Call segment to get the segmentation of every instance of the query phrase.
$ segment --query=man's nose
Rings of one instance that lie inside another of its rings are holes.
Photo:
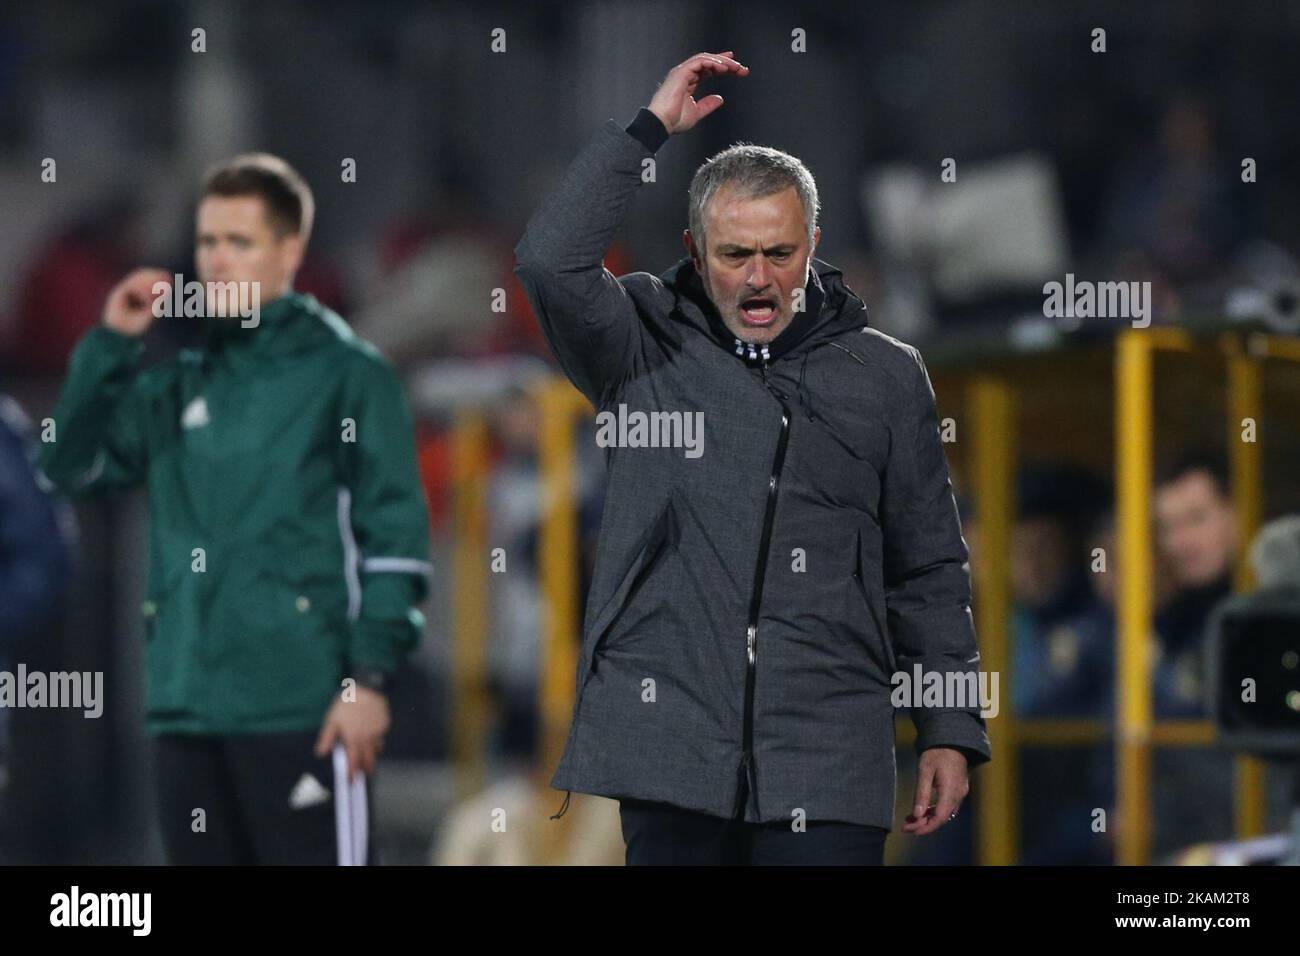
[[[760,255],[753,260],[754,263],[747,281],[750,286],[757,291],[763,291],[770,282],[769,272],[766,267],[766,261],[764,256]]]

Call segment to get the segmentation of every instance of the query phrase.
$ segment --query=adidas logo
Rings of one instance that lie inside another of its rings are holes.
[[[207,425],[210,420],[205,398],[199,395],[189,403],[184,410],[181,419],[182,427],[187,430]]]
[[[290,809],[301,809],[327,802],[330,798],[330,792],[312,775],[304,773],[292,790],[289,799]]]

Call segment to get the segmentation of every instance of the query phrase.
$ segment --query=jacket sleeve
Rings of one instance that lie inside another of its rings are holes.
[[[934,392],[923,359],[913,347],[907,346],[913,362],[907,363],[908,386],[900,390],[903,403],[891,428],[891,447],[883,481],[880,507],[884,547],[884,581],[889,629],[900,670],[911,676],[919,663],[922,674],[943,673],[946,688],[950,672],[972,674],[976,683],[964,678],[966,685],[978,689],[979,657],[972,614],[968,548],[963,538],[939,430]],[[937,746],[964,750],[971,767],[988,760],[992,755],[979,702],[967,700],[968,707],[912,707],[917,753]]]
[[[145,395],[145,377],[137,373],[137,365],[144,348],[143,342],[100,325],[88,331],[73,352],[63,390],[51,416],[54,426],[52,441],[42,436],[38,461],[41,472],[58,489],[68,495],[83,495],[107,489],[131,487],[144,481],[148,464],[148,425],[149,403]]]
[[[355,574],[349,611],[352,624],[348,655],[350,667],[393,674],[402,656],[417,644],[424,630],[424,617],[416,606],[427,596],[432,567],[429,558],[429,527],[426,503],[418,472],[412,420],[397,375],[388,362],[375,353],[359,358],[348,376],[339,410],[344,437],[340,445],[344,478],[340,514],[345,540],[354,551],[348,561]]]
[[[642,180],[643,162],[653,155],[649,147],[609,119],[566,170],[560,182],[531,218],[516,251],[516,272],[559,364],[576,387],[599,409],[615,391],[631,369],[642,326],[630,295],[602,262]]]

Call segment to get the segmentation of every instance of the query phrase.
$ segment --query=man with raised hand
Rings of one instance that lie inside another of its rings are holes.
[[[532,218],[516,250],[517,272],[562,369],[600,412],[648,416],[659,441],[630,433],[607,451],[609,486],[582,644],[573,721],[553,786],[620,799],[628,863],[879,863],[895,813],[893,675],[932,675],[944,688],[978,685],[968,559],[941,441],[929,374],[917,349],[868,327],[866,309],[835,268],[812,255],[820,238],[816,182],[798,158],[766,146],[736,145],[704,162],[690,183],[686,256],[663,274],[612,275],[601,263],[659,147],[722,106],[720,95],[694,96],[702,80],[714,76],[745,77],[750,71],[729,52],[695,55],[672,70],[627,129],[607,120]],[[968,791],[968,767],[991,757],[977,695],[942,693],[908,701],[916,727],[920,777],[905,832],[928,835],[953,817]],[[695,456],[674,445],[673,424],[702,413],[703,437]]]
[[[206,307],[204,347],[137,372],[143,336],[158,315],[174,312],[172,278],[159,270],[136,270],[110,292],[101,323],[79,343],[54,414],[54,440],[43,446],[40,462],[45,475],[70,495],[147,484],[151,524],[148,596],[145,602],[147,727],[155,737],[160,824],[168,859],[174,863],[362,863],[368,859],[366,786],[390,723],[387,693],[400,659],[419,640],[429,571],[427,513],[416,465],[411,419],[393,368],[334,313],[291,287],[310,233],[313,205],[307,185],[282,159],[250,153],[214,168],[204,183],[197,212],[195,261]],[[234,300],[261,305],[250,314],[234,307]]]

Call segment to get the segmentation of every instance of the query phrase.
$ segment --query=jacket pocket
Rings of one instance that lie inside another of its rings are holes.
[[[187,573],[186,566],[177,563],[165,564],[159,563],[151,571],[151,575],[146,596],[141,605],[145,642],[152,642],[156,637],[159,627],[159,619],[174,602],[176,593],[181,583],[182,575]]]
[[[867,559],[864,554],[865,548],[860,528],[856,533],[853,577],[873,622],[889,669],[885,679],[889,680],[897,670],[897,663],[887,628],[887,613],[883,596],[877,597],[875,588],[866,575]]]
[[[339,568],[312,559],[265,563],[261,566],[260,575],[269,605],[265,617],[273,623],[284,639],[295,642],[296,649],[308,659],[317,660],[325,667],[334,659],[341,665],[347,622],[348,601],[345,581]]]
[[[275,563],[265,571],[278,585],[280,590],[288,592],[288,600],[281,600],[281,611],[292,621],[310,621],[314,626],[335,628],[347,619],[349,607],[349,592],[342,561],[328,554],[289,558]]]
[[[325,573],[314,557],[296,561],[282,555],[250,554],[226,582],[220,599],[219,624],[214,623],[213,634],[223,634],[225,643],[213,672],[214,692],[229,717],[248,723],[291,717],[304,719],[309,715],[323,714],[340,687],[347,636],[347,624],[341,572]]]
[[[637,591],[669,547],[675,547],[678,537],[678,528],[672,502],[668,501],[648,531],[642,544],[615,591],[593,620],[589,633],[592,637],[591,648],[582,672],[583,676],[579,699],[590,678],[596,671],[599,658],[614,627],[632,601]]]
[[[152,564],[146,595],[141,605],[144,643],[146,709],[151,714],[182,711],[192,704],[195,669],[193,662],[198,629],[194,626],[191,601],[199,572],[192,570],[188,553],[180,552],[181,558],[163,561],[161,549],[151,542]]]

